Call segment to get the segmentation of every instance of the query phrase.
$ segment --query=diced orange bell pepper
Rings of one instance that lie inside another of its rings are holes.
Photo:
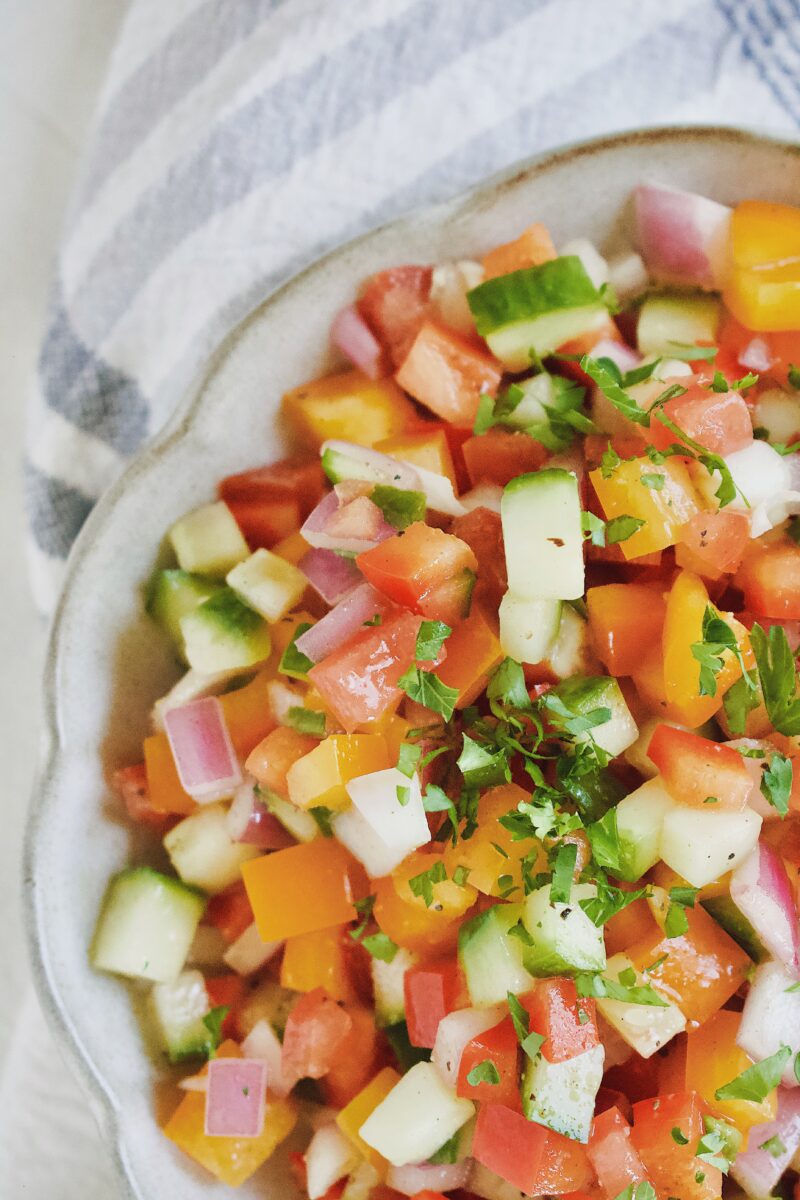
[[[363,732],[377,735],[383,738],[387,748],[390,766],[396,765],[400,754],[400,747],[406,739],[408,732],[412,727],[410,722],[393,711],[387,711],[379,718],[364,725]]]
[[[596,654],[612,676],[619,676],[634,674],[653,645],[660,641],[664,622],[665,606],[663,596],[658,589],[632,583],[622,584],[611,584],[590,588],[586,594],[590,633]]]
[[[318,739],[298,732],[288,727],[278,726],[256,745],[248,756],[245,765],[247,771],[255,777],[258,782],[283,797],[288,798],[287,774],[294,764],[312,751],[320,744]]]
[[[286,775],[290,801],[304,809],[320,806],[339,811],[348,806],[350,801],[345,785],[352,779],[388,768],[390,764],[386,744],[383,738],[374,734],[335,734],[326,738],[307,754],[292,765]]]
[[[470,438],[464,443],[463,450],[466,466],[473,486],[483,482],[493,483],[502,487],[521,474],[537,471],[550,455],[542,444],[524,432],[496,429],[491,429],[485,433]]]
[[[222,1007],[227,1009],[221,1029],[223,1037],[239,1039],[241,1035],[239,1018],[245,995],[245,981],[239,974],[227,973],[219,976],[206,976],[205,982],[206,990],[211,1008]]]
[[[371,380],[357,369],[323,377],[286,393],[283,399],[283,409],[293,427],[310,445],[315,446],[330,438],[352,441],[368,446],[402,431],[413,421],[414,410],[398,386],[390,379]]]
[[[400,460],[444,476],[450,479],[456,492],[458,492],[458,480],[452,455],[446,434],[442,428],[436,428],[428,432],[416,432],[396,435],[376,444],[375,449]]]
[[[357,916],[354,900],[363,898],[368,892],[367,880],[362,868],[336,840],[325,838],[318,839],[252,859],[243,865],[242,873],[260,937],[264,942],[277,941],[348,922]]]
[[[641,662],[631,676],[640,699],[649,711],[657,715],[666,715],[667,709],[662,641],[660,637],[646,653]]]
[[[436,903],[430,908],[426,907],[423,900],[413,896],[408,886],[408,877],[419,873],[442,861],[442,855],[414,854],[401,866],[398,877],[387,877],[374,882],[376,900],[373,912],[379,928],[400,946],[422,953],[442,952],[456,947],[460,918],[473,901],[478,892],[468,884],[461,890],[450,880],[434,885]],[[440,893],[446,888],[443,901]]]
[[[641,898],[628,905],[609,919],[603,927],[605,938],[606,952],[609,957],[621,952],[626,952],[630,946],[656,933],[657,927],[646,900]],[[632,890],[636,885],[617,882],[616,885],[624,890]]]
[[[673,545],[679,538],[681,528],[700,510],[699,500],[684,463],[677,458],[671,458],[657,468],[645,457],[621,462],[607,479],[600,470],[591,471],[590,478],[606,519],[629,516],[645,522],[631,536],[619,543],[625,558],[629,560]],[[659,491],[642,483],[642,476],[663,475],[664,481]]]
[[[171,748],[166,735],[160,733],[145,738],[143,744],[147,784],[151,806],[156,812],[180,815],[192,814],[196,807],[195,801],[183,788],[180,781]]]
[[[728,1083],[752,1065],[753,1061],[735,1042],[741,1019],[740,1013],[722,1009],[710,1018],[701,1028],[689,1033],[686,1043],[685,1083],[682,1090],[697,1092],[716,1115],[731,1122],[746,1136],[752,1126],[773,1121],[777,1111],[777,1094],[774,1090],[760,1103],[746,1099],[720,1100],[715,1099],[715,1091]]]
[[[800,209],[789,205],[759,201],[745,201],[734,209],[731,226],[731,242],[732,264],[723,293],[726,304],[737,319],[749,329],[757,331],[787,331],[800,329]]]
[[[246,757],[276,726],[276,721],[271,712],[267,688],[270,678],[270,672],[259,672],[251,682],[243,687],[223,695],[220,700],[226,725],[236,752],[240,757]]]
[[[747,609],[757,617],[762,616],[780,620],[792,620],[800,618],[800,547],[787,538],[765,547],[755,542],[747,553],[734,581],[743,590]]]
[[[692,645],[702,642],[702,625],[704,613],[710,602],[707,590],[700,578],[683,570],[676,578],[667,598],[663,638],[664,687],[667,709],[664,715],[691,728],[697,728],[721,709],[724,694],[741,675],[741,667],[731,651],[724,652],[722,669],[716,677],[716,695],[700,695],[700,664],[692,652]],[[747,632],[730,614],[722,613],[722,617],[734,632],[740,647],[745,667],[749,671],[756,665]]]
[[[458,885],[449,877],[432,884],[433,904],[428,906],[424,897],[412,891],[410,881],[424,872],[430,871],[435,864],[445,865],[443,852],[429,852],[423,851],[413,851],[395,871],[392,876],[393,884],[399,897],[422,913],[429,914],[433,912],[443,920],[454,920],[463,916],[476,900],[478,891],[469,883]]]
[[[379,1153],[361,1139],[359,1131],[371,1114],[393,1089],[400,1080],[400,1075],[392,1067],[385,1067],[347,1104],[337,1116],[336,1121],[339,1128],[357,1149],[360,1155],[384,1176],[388,1168],[386,1161]]]
[[[711,580],[717,580],[725,573],[735,572],[739,567],[750,540],[750,514],[734,512],[726,508],[713,511],[700,511],[681,529],[679,541],[676,546],[676,561],[678,565]]]
[[[283,987],[300,992],[309,992],[321,986],[334,1000],[355,1004],[357,996],[349,970],[348,957],[343,939],[347,936],[347,926],[333,926],[291,937],[287,940],[281,965],[280,982]]]
[[[458,333],[429,320],[423,324],[396,374],[397,383],[413,397],[443,419],[457,425],[471,427],[475,419],[480,395],[486,393],[493,396],[496,392],[502,375],[502,366],[495,358]]]
[[[499,245],[487,253],[482,260],[484,278],[488,279],[507,274],[517,270],[533,267],[556,257],[556,250],[548,229],[541,223],[535,222],[524,230],[515,240]]]
[[[459,692],[456,708],[461,709],[472,703],[484,689],[491,673],[500,663],[504,656],[498,637],[481,608],[476,603],[468,617],[457,626],[446,642],[447,656],[444,662],[437,668],[436,673],[441,681]]]
[[[319,1083],[326,1103],[340,1110],[357,1097],[373,1075],[377,1064],[379,1047],[379,1034],[375,1024],[373,1011],[353,1004],[346,1009],[351,1019],[351,1027],[341,1044],[333,1065]]]
[[[470,838],[461,840],[445,849],[445,865],[451,878],[458,866],[468,869],[470,884],[486,895],[498,896],[513,887],[519,889],[511,898],[522,899],[522,859],[537,847],[533,840],[513,840],[511,833],[500,822],[499,818],[515,810],[520,802],[529,800],[529,794],[514,783],[497,786],[484,792],[478,801],[477,828]],[[540,868],[535,864],[531,869],[533,875]],[[504,877],[502,886],[498,881]],[[547,857],[542,850],[542,858]]]
[[[310,548],[309,544],[297,529],[272,547],[272,552],[295,566]]]
[[[660,928],[627,949],[627,953],[637,971],[646,971],[649,980],[681,1009],[691,1029],[704,1023],[736,992],[746,978],[751,962],[748,956],[700,905],[685,910],[688,923],[687,933],[668,939]]]

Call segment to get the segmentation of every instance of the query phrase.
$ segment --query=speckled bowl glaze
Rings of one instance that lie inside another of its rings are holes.
[[[799,147],[740,130],[692,127],[638,131],[565,148],[535,158],[459,199],[400,220],[332,253],[266,299],[224,343],[168,427],[131,465],[91,514],[72,553],[67,582],[53,627],[45,679],[45,724],[41,771],[32,803],[27,843],[26,902],[29,937],[40,998],[62,1044],[69,1051],[118,1169],[121,1194],[141,1200],[193,1200],[230,1194],[163,1139],[156,1118],[164,1116],[160,1083],[163,1073],[146,1049],[129,986],[91,971],[86,953],[108,876],[139,853],[133,836],[107,804],[109,774],[115,766],[138,759],[151,704],[173,682],[175,667],[164,640],[142,611],[141,586],[151,570],[165,529],[183,512],[211,498],[217,478],[281,456],[286,440],[278,415],[281,393],[330,367],[327,336],[330,319],[364,276],[397,262],[442,260],[477,255],[539,218],[552,230],[556,243],[583,234],[608,251],[625,243],[630,191],[642,179],[669,182],[731,203],[748,196],[796,202],[800,194]],[[290,1194],[284,1156],[279,1155],[237,1193],[243,1197]]]

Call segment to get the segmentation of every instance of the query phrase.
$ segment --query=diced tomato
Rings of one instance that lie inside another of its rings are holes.
[[[703,1120],[704,1106],[695,1092],[662,1096],[638,1102],[634,1107],[633,1143],[660,1197],[679,1197],[683,1200],[718,1200],[721,1194],[721,1174],[719,1169],[696,1157],[695,1150],[704,1132]],[[677,1141],[671,1131],[680,1129],[682,1145]]]
[[[514,240],[495,247],[485,255],[482,261],[485,280],[523,269],[539,265],[556,257],[556,251],[549,231],[542,223],[536,222],[529,226]]]
[[[480,394],[495,395],[502,375],[502,367],[493,357],[459,334],[428,319],[422,326],[410,347],[396,374],[397,383],[413,397],[439,416],[456,425],[471,427],[475,420]]]
[[[369,582],[380,592],[404,607],[430,618],[456,622],[466,616],[469,610],[468,602],[464,611],[464,593],[471,593],[477,561],[470,547],[457,537],[417,521],[403,533],[390,538],[358,556],[357,565]],[[451,591],[454,582],[458,584],[458,596],[453,595]]]
[[[475,1129],[472,1152],[475,1159],[512,1185],[528,1195],[539,1195],[543,1193],[567,1193],[584,1187],[591,1181],[592,1173],[584,1146],[536,1123],[527,1121],[524,1116],[503,1105],[489,1103],[481,1106]]]
[[[689,382],[687,393],[669,400],[663,405],[662,411],[681,431],[713,453],[727,455],[743,448],[753,440],[753,428],[749,410],[743,398],[737,392],[717,393],[710,391],[699,383]],[[669,428],[656,418],[650,418],[650,440],[659,449],[664,449],[679,440]]]
[[[482,1103],[506,1106],[516,1112],[521,1112],[519,1053],[519,1040],[510,1017],[506,1017],[498,1024],[471,1039],[464,1048],[460,1062],[457,1085],[457,1094],[461,1097]],[[470,1083],[468,1077],[472,1070],[483,1062],[492,1062],[500,1079],[495,1085],[487,1082]]]
[[[319,744],[319,739],[298,732],[288,727],[279,726],[261,740],[248,756],[245,764],[247,771],[255,777],[257,781],[283,797],[288,798],[286,774],[294,763],[308,754]]]
[[[631,1126],[617,1107],[611,1107],[597,1116],[593,1123],[587,1154],[608,1200],[613,1200],[631,1184],[650,1181],[642,1161],[631,1140]]]
[[[508,586],[501,519],[499,513],[480,506],[464,516],[455,519],[452,525],[452,533],[468,545],[475,556],[478,564],[477,579],[473,596],[476,603],[483,603],[492,610],[496,611]]]
[[[638,457],[645,453],[648,442],[643,436],[636,434],[624,435],[590,434],[585,437],[583,444],[583,451],[584,459],[587,469],[591,470],[601,466],[602,455],[611,447],[621,459]]]
[[[220,893],[210,898],[206,909],[205,920],[216,927],[229,944],[235,941],[254,921],[252,909],[243,883],[239,881]]]
[[[548,452],[544,446],[522,431],[516,432],[506,430],[492,429],[483,434],[469,438],[464,444],[463,451],[472,486],[482,482],[494,483],[502,487],[521,474],[538,470],[548,457]]]
[[[761,380],[772,380],[785,387],[788,382],[788,371],[790,366],[800,364],[800,331],[771,332],[763,331],[756,333],[742,325],[730,315],[724,321],[717,335],[719,351],[712,368],[720,370],[725,377],[732,381],[740,378],[748,372],[739,361],[739,356],[756,336],[764,342],[773,361],[767,372],[759,372]]]
[[[648,746],[648,756],[659,770],[667,790],[680,803],[696,806],[705,806],[711,797],[715,808],[742,811],[746,806],[753,784],[742,757],[736,750],[671,725],[661,724],[655,730]]]
[[[609,1068],[604,1075],[604,1086],[622,1091],[633,1102],[644,1099],[655,1094],[659,1088],[659,1061],[656,1055],[646,1059],[634,1052],[629,1059],[622,1064]]]
[[[380,626],[366,627],[309,671],[309,678],[322,696],[324,701],[348,732],[362,724],[380,717],[394,703],[398,702],[403,694],[396,682],[415,661],[417,635],[423,618],[407,612],[388,617]]]
[[[136,822],[163,829],[170,819],[169,814],[154,808],[151,803],[145,763],[117,769],[112,777],[113,788],[124,804],[128,817]]]
[[[358,303],[359,310],[377,337],[387,349],[396,368],[401,363],[428,313],[433,268],[426,266],[406,265],[395,267],[377,274],[368,281]]]
[[[349,1013],[332,999],[321,987],[301,996],[294,1005],[287,1020],[284,1036],[282,1054],[282,1066],[287,1075],[296,1079],[307,1078],[318,1079],[327,1074],[335,1063],[352,1029],[353,1021]]]
[[[262,548],[269,549],[295,531],[302,522],[300,505],[297,499],[287,498],[269,501],[239,500],[231,500],[227,503],[251,550]]]
[[[479,605],[475,604],[467,618],[457,625],[445,644],[448,655],[437,672],[441,681],[459,692],[455,707],[460,709],[472,703],[484,689],[491,673],[504,657],[495,629],[484,614]]]
[[[406,971],[404,977],[405,1012],[410,1043],[415,1046],[433,1048],[439,1023],[444,1016],[467,1003],[464,982],[457,959],[444,959],[439,961],[417,964]]]
[[[351,1027],[339,1045],[338,1051],[320,1084],[326,1103],[336,1108],[344,1108],[368,1083],[376,1072],[379,1047],[379,1033],[376,1027],[373,1012],[362,1007],[348,1006],[345,1010],[351,1021]]]
[[[609,919],[604,926],[606,950],[609,957],[617,953],[625,951],[630,945],[655,932],[656,926],[648,902],[643,898],[630,904]],[[633,890],[636,885],[615,880],[616,885],[624,890]]]
[[[735,572],[739,567],[750,540],[750,514],[731,511],[726,508],[713,511],[702,511],[694,515],[681,529],[676,553],[678,565],[709,578],[718,578],[719,574]]]
[[[296,530],[318,501],[322,493],[324,478],[319,461],[313,458],[306,460],[286,460],[231,476],[222,480],[218,487],[219,496],[228,504],[251,549],[270,547]]]
[[[240,1034],[238,1018],[244,997],[245,984],[243,979],[238,975],[232,973],[219,976],[205,977],[206,990],[211,1008],[223,1006],[230,1009],[221,1026],[223,1037],[238,1040]]]
[[[665,603],[660,590],[643,585],[613,583],[588,589],[586,596],[590,631],[595,651],[611,675],[618,676],[633,674],[641,665],[644,657],[654,644],[660,641],[665,616]]]
[[[530,1016],[530,1029],[545,1037],[541,1050],[545,1060],[556,1063],[570,1059],[598,1045],[599,1041],[594,1000],[578,998],[574,982],[568,978],[555,977],[539,980],[534,990],[521,997],[520,1001]]]
[[[735,582],[743,590],[746,607],[754,614],[783,620],[800,618],[800,547],[787,539],[765,547],[754,545],[737,574]]]

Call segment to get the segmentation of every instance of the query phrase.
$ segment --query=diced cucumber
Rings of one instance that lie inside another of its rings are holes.
[[[709,914],[749,956],[755,962],[759,964],[769,959],[770,955],[753,927],[728,894],[719,896],[712,896],[701,901],[702,906]]]
[[[189,513],[173,525],[168,535],[181,568],[187,572],[222,579],[234,565],[247,558],[250,552],[246,542],[231,511],[224,502],[218,501],[201,507]]]
[[[487,280],[469,293],[467,298],[479,333],[485,338],[493,353],[511,370],[520,371],[531,365],[532,352],[542,358],[570,340],[592,329],[599,328],[608,320],[608,313],[597,289],[577,256],[563,256],[536,266]]]
[[[163,839],[163,843],[178,874],[185,883],[198,887],[209,893],[217,893],[239,880],[241,865],[261,852],[257,847],[232,841],[228,829],[225,807],[219,803],[200,808],[171,829]]]
[[[382,1027],[395,1025],[405,1020],[405,1006],[404,983],[405,974],[418,960],[418,956],[407,949],[399,947],[390,963],[376,958],[371,958],[371,968],[374,996],[376,1024]]]
[[[499,636],[503,653],[517,662],[535,664],[546,658],[558,634],[562,605],[561,600],[545,599],[529,599],[507,591],[499,606]]]
[[[571,712],[580,716],[587,716],[595,710],[603,708],[610,710],[610,719],[577,735],[575,740],[579,742],[593,741],[614,758],[620,754],[635,741],[638,735],[638,729],[616,679],[606,676],[588,677],[577,677],[565,680],[554,687],[550,694],[559,698]]]
[[[310,812],[298,808],[288,800],[262,785],[258,790],[258,797],[283,826],[297,841],[305,843],[309,842],[319,835],[319,827]]]
[[[645,355],[652,354],[670,356],[676,345],[693,345],[699,342],[715,343],[721,304],[712,296],[695,293],[657,293],[647,297],[640,308],[637,326],[637,342],[639,350]]]
[[[377,484],[389,482],[384,471],[376,468],[370,460],[347,452],[347,443],[332,441],[323,446],[321,457],[322,468],[331,483],[335,485],[346,480],[360,480]]]
[[[501,515],[506,557],[509,590],[520,597],[569,600],[581,597],[584,591],[583,535],[581,529],[581,510],[576,475],[561,468],[547,468],[540,471],[519,476],[505,487],[501,502]]]
[[[636,881],[659,860],[662,830],[665,814],[675,807],[675,803],[662,784],[660,776],[649,780],[619,802],[615,810],[620,856],[622,867],[620,874],[625,881]]]
[[[583,1144],[587,1144],[594,1113],[596,1096],[602,1080],[604,1060],[603,1045],[598,1045],[572,1058],[559,1062],[550,1062],[540,1053],[533,1062],[526,1058],[523,1070],[521,1090],[523,1113],[526,1118]]]
[[[523,906],[523,922],[533,944],[523,947],[523,965],[531,975],[541,977],[573,973],[579,971],[599,971],[605,967],[606,959],[603,930],[595,926],[580,906],[578,901],[597,897],[597,888],[592,884],[573,884],[569,903],[550,903],[550,885],[546,885],[528,895]]]
[[[269,657],[271,646],[269,626],[261,616],[241,601],[234,591],[226,587],[184,616],[180,623],[187,659],[192,668],[206,674],[212,674],[220,671],[242,669],[256,665]]]
[[[800,430],[800,392],[789,393],[779,388],[768,388],[760,393],[756,402],[753,422],[754,426],[766,429],[768,438],[771,443],[780,443],[791,444]]]
[[[205,908],[205,899],[193,888],[148,867],[138,867],[122,871],[113,878],[109,885],[93,941],[91,960],[96,969],[161,983],[172,983],[182,970],[198,924]]]
[[[431,1156],[428,1161],[435,1165],[459,1163],[471,1156],[475,1125],[475,1118],[466,1123]]]
[[[248,606],[270,622],[276,622],[288,613],[300,600],[308,584],[306,577],[295,565],[266,549],[258,549],[249,558],[235,566],[226,577],[227,584]]]
[[[533,980],[523,964],[523,942],[517,937],[509,934],[509,930],[518,924],[523,915],[523,905],[500,903],[468,921],[460,929],[458,953],[472,1005],[479,1007],[489,1006],[505,1000],[508,992],[524,992],[532,986]]]
[[[545,658],[550,669],[559,679],[566,679],[577,674],[589,674],[598,667],[589,635],[588,622],[569,604],[563,604],[561,608],[560,620],[556,637]]]
[[[202,1019],[209,1011],[210,1007],[203,974],[198,970],[184,970],[173,983],[160,983],[155,985],[149,998],[150,1011],[161,1043],[171,1062],[176,1063],[190,1057],[207,1055],[211,1041],[210,1031]]]
[[[660,851],[663,861],[695,887],[702,888],[738,866],[756,845],[762,822],[762,817],[750,808],[740,812],[722,811],[714,812],[681,805],[676,805],[664,815]]]
[[[264,1020],[273,1028],[278,1036],[282,1039],[290,1011],[298,997],[298,992],[283,987],[273,979],[265,978],[253,989],[247,993],[239,1012],[238,1023],[244,1036],[248,1035],[259,1021]]]
[[[599,1011],[605,1019],[642,1058],[649,1058],[686,1027],[686,1019],[674,1003],[666,999],[666,1006],[644,1005],[598,997],[596,1003]],[[649,977],[636,971],[627,955],[620,953],[609,959],[606,971],[607,978],[616,981],[623,972],[632,972],[636,977],[635,986],[644,986],[651,983]]]
[[[506,396],[514,398],[514,406],[504,404],[502,419],[496,410],[495,416],[508,428],[523,430],[554,453],[567,449],[574,439],[575,430],[568,414],[582,411],[586,390],[573,380],[546,372],[541,372],[528,379],[515,384],[513,393],[510,389]]]
[[[431,1156],[473,1116],[475,1109],[472,1102],[458,1097],[443,1081],[436,1067],[431,1062],[421,1062],[411,1068],[373,1111],[359,1130],[360,1138],[395,1166],[423,1161]]]
[[[178,568],[155,571],[148,586],[146,603],[147,611],[166,632],[182,655],[184,654],[184,641],[180,623],[182,618],[220,590],[220,585]]]

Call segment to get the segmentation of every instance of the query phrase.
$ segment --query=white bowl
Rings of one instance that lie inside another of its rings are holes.
[[[137,1200],[185,1200],[232,1194],[170,1145],[157,1126],[159,1067],[147,1056],[128,986],[90,970],[87,950],[107,879],[141,849],[107,800],[113,767],[138,760],[151,702],[171,684],[175,668],[164,640],[142,611],[141,586],[151,571],[164,531],[180,514],[213,496],[215,481],[228,473],[280,457],[286,441],[277,416],[281,394],[331,366],[327,334],[331,317],[365,276],[391,264],[476,256],[538,218],[550,228],[557,244],[580,234],[609,249],[625,243],[629,193],[638,182],[647,178],[695,190],[725,202],[757,197],[791,202],[800,199],[800,157],[796,146],[747,132],[714,128],[673,128],[623,134],[542,155],[459,199],[398,221],[333,253],[268,298],[225,343],[166,431],[136,459],[91,514],[71,556],[68,579],[53,628],[45,682],[45,748],[28,830],[26,884],[28,930],[40,998],[61,1041],[70,1051],[119,1170],[122,1193]],[[268,1165],[238,1195],[288,1194],[290,1186],[283,1160]]]

